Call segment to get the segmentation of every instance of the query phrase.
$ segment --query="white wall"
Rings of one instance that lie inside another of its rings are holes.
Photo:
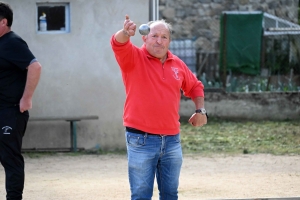
[[[12,30],[21,36],[28,44],[32,52],[43,66],[40,82],[34,96],[33,107],[29,114],[33,117],[98,115],[100,120],[90,120],[78,122],[78,146],[88,149],[100,146],[101,149],[125,149],[124,130],[122,123],[123,104],[125,97],[124,89],[119,69],[110,46],[110,38],[117,30],[121,29],[127,13],[137,26],[148,21],[149,11],[149,0],[70,0],[70,8],[71,32],[64,34],[40,34],[36,32],[37,11],[36,2],[68,2],[64,0],[38,0],[6,0],[12,7],[14,11],[14,19]],[[23,148],[47,148],[70,147],[69,130],[69,122],[29,122],[26,134],[23,143]],[[142,43],[141,36],[138,32],[131,40],[139,47]]]

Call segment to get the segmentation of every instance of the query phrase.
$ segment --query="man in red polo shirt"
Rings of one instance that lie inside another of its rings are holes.
[[[184,62],[174,55],[168,50],[171,40],[172,26],[163,20],[153,21],[148,23],[150,30],[149,34],[142,36],[144,42],[143,46],[139,48],[131,43],[130,37],[135,35],[136,25],[127,15],[122,28],[111,37],[111,44],[122,73],[123,82],[125,87],[126,97],[124,108],[123,123],[126,128],[126,139],[128,159],[128,168],[131,193],[131,199],[152,199],[154,179],[156,175],[160,198],[163,199],[178,199],[178,192],[179,178],[182,161],[182,151],[180,141],[180,134],[179,111],[181,95],[181,89],[184,95],[192,99],[195,104],[195,112],[188,121],[194,126],[202,126],[207,123],[207,116],[204,107],[204,89],[203,85],[189,69]]]

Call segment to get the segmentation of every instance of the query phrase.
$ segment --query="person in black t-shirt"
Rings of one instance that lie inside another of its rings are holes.
[[[21,153],[22,139],[24,135],[29,116],[28,110],[32,108],[32,97],[39,80],[41,72],[41,66],[29,49],[26,42],[19,36],[10,29],[13,21],[13,12],[10,6],[6,3],[0,2],[0,161],[5,170],[6,179],[6,199],[13,200],[21,200],[24,186],[24,160]]]

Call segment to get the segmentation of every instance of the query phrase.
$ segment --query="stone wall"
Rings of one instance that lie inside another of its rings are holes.
[[[196,40],[196,48],[200,50],[210,51],[213,50],[218,50],[218,43],[220,35],[220,16],[223,11],[262,11],[287,20],[294,23],[298,23],[298,6],[299,0],[189,0],[185,1],[179,0],[159,0],[159,13],[160,17],[171,23],[174,30],[173,39],[178,39],[187,38]]]
[[[227,119],[250,120],[300,120],[300,93],[298,92],[257,93],[222,93],[210,92],[205,94],[205,106],[209,116],[218,118]],[[187,99],[182,99],[181,103],[180,112],[181,120],[187,120],[195,110],[194,104],[191,100]]]

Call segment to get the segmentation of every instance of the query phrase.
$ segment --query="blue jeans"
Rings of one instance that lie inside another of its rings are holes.
[[[148,134],[135,133],[126,131],[125,135],[126,137],[127,152],[128,158],[128,170],[131,195],[131,200],[147,200],[152,198],[153,192],[155,174],[156,176],[160,200],[177,200],[178,198],[179,177],[182,164],[182,152],[180,140],[180,134],[172,136],[164,136]]]

